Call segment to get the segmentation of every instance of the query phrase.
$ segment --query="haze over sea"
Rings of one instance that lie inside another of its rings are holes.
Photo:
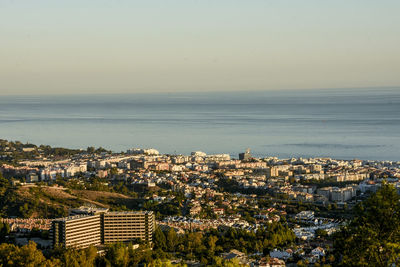
[[[367,88],[361,89],[287,90],[283,91],[198,93],[103,95],[4,96],[0,96],[0,138],[25,142],[84,149],[89,146],[101,146],[117,152],[126,150],[133,147],[156,148],[162,153],[188,154],[192,151],[200,150],[209,153],[228,153],[235,157],[249,147],[255,156],[302,157],[329,157],[343,159],[400,160],[400,88]]]

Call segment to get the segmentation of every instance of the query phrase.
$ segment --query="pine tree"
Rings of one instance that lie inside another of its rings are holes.
[[[400,197],[394,187],[384,183],[381,188],[369,198],[355,207],[355,218],[336,235],[334,246],[340,266],[390,266],[398,265],[400,261]]]

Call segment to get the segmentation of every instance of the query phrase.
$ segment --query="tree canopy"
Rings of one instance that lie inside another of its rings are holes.
[[[369,198],[356,206],[354,210],[355,215],[354,219],[335,236],[334,248],[338,256],[340,266],[385,266],[398,265],[400,261],[400,197],[396,189],[392,186],[384,183],[381,188]]]

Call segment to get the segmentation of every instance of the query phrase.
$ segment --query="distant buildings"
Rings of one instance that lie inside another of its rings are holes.
[[[325,197],[331,201],[340,202],[344,202],[349,200],[356,196],[356,188],[354,187],[349,186],[344,188],[332,187],[327,187],[321,188],[317,190],[317,194]]]
[[[160,154],[158,150],[152,148],[148,149],[134,148],[133,149],[127,150],[127,154],[134,154],[141,155],[139,154],[152,155],[158,155]]]
[[[313,220],[314,218],[314,212],[312,211],[302,211],[296,215],[295,218],[298,220]]]
[[[193,151],[195,152],[191,152],[191,156],[194,157],[205,157],[206,155],[207,154],[201,151]]]
[[[252,158],[250,151],[250,149],[248,149],[243,153],[239,153],[239,159],[242,160],[246,161]]]

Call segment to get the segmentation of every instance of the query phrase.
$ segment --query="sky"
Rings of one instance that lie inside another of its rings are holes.
[[[64,94],[227,91],[370,87],[400,86],[400,1],[396,0],[181,0],[58,0],[0,0],[0,95],[19,94]]]

